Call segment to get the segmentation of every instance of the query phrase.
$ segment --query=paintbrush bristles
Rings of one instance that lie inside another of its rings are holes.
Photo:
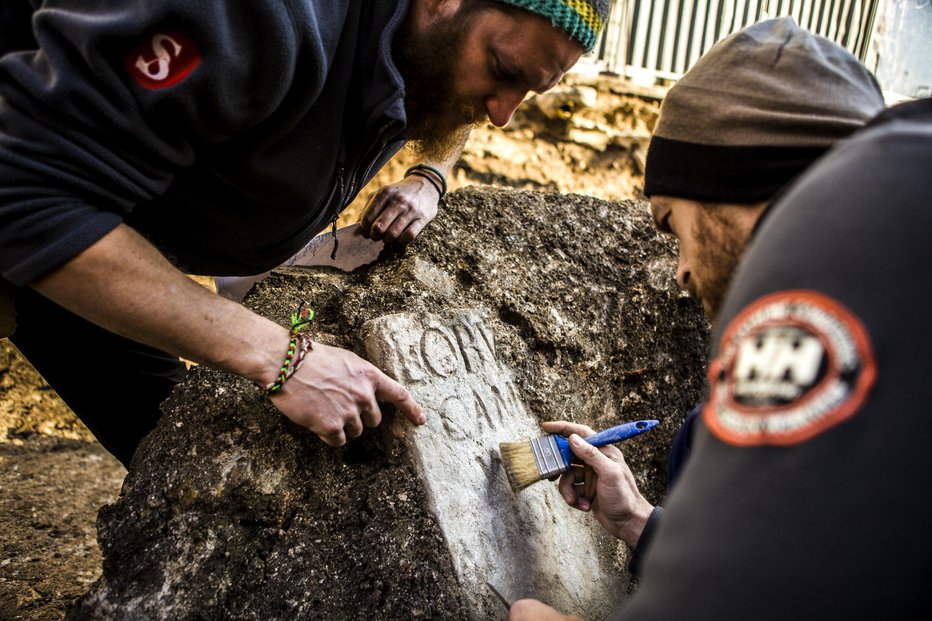
[[[500,443],[500,453],[509,482],[513,491],[517,492],[542,479],[530,442],[526,442]]]

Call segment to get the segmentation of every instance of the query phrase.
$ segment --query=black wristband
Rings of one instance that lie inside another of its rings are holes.
[[[425,173],[418,170],[410,171],[405,175],[405,178],[412,175],[421,177],[425,179],[435,188],[439,195],[439,199],[443,198],[444,194],[439,184],[429,175]]]
[[[414,174],[433,180],[425,171],[429,172],[436,176],[440,183],[440,187],[436,186],[441,199],[444,197],[448,189],[446,178],[440,170],[432,166],[424,164],[415,164],[408,168],[405,173],[404,177]]]

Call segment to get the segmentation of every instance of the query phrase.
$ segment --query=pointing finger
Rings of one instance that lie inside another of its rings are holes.
[[[417,402],[406,388],[380,371],[378,371],[379,377],[376,386],[375,395],[378,400],[388,402],[394,405],[398,411],[412,422],[419,425],[426,423],[426,417],[423,412],[422,406]]]

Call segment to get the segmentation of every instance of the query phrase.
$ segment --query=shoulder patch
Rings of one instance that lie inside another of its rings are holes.
[[[865,401],[876,377],[876,366],[868,334],[860,320],[849,310],[831,298],[814,291],[790,290],[765,296],[746,308],[732,320],[722,337],[718,355],[709,368],[711,395],[702,415],[710,430],[721,440],[738,446],[789,445],[804,442],[852,416]]]
[[[148,37],[133,48],[126,56],[124,62],[126,69],[139,85],[150,90],[155,90],[168,87],[178,83],[187,77],[201,62],[200,52],[188,37],[178,32],[167,31],[156,33]]]

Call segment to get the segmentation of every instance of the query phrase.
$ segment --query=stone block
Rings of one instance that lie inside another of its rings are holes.
[[[402,313],[375,318],[363,325],[363,338],[370,360],[407,386],[418,401],[439,419],[436,424],[414,428],[398,420],[394,428],[414,456],[431,502],[431,509],[445,538],[473,619],[487,619],[499,617],[502,609],[497,601],[488,602],[487,580],[512,599],[531,596],[546,599],[555,606],[592,619],[605,617],[608,605],[626,591],[625,576],[613,566],[614,545],[594,521],[569,508],[548,484],[537,484],[515,495],[508,485],[499,453],[499,444],[540,436],[539,421],[527,411],[510,369],[496,358],[494,330],[474,308],[437,315]]]
[[[384,424],[340,448],[329,448],[308,431],[289,422],[248,382],[207,368],[194,369],[163,406],[164,417],[138,450],[118,501],[102,509],[98,521],[104,575],[72,609],[69,619],[291,619],[489,619],[504,612],[483,582],[493,582],[510,599],[533,596],[591,620],[600,619],[632,589],[623,546],[602,536],[592,517],[567,509],[552,483],[540,482],[515,496],[507,484],[497,452],[497,443],[539,436],[539,421],[561,419],[585,423],[597,429],[636,419],[659,418],[658,428],[620,445],[642,491],[653,503],[663,499],[667,449],[679,423],[701,396],[708,329],[700,307],[676,289],[674,245],[653,230],[644,202],[609,202],[580,196],[469,188],[447,196],[436,220],[406,249],[386,250],[377,262],[348,274],[324,268],[279,269],[253,289],[244,304],[281,324],[305,300],[316,310],[313,339],[367,356],[407,385],[425,406],[429,423],[416,429],[385,412]]]

